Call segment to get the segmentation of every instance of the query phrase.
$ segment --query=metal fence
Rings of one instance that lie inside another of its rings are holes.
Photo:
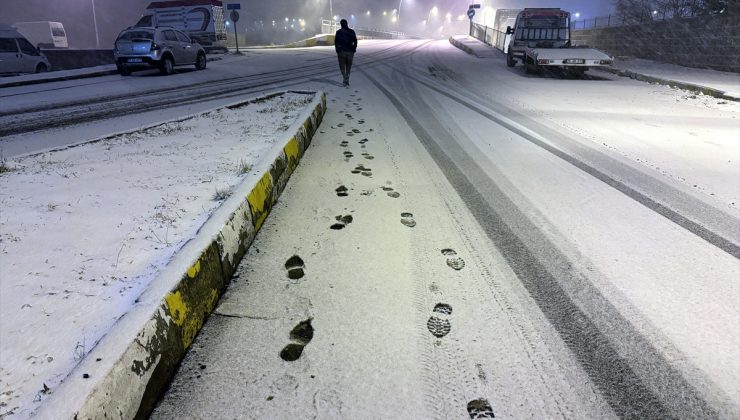
[[[620,15],[616,15],[598,16],[593,18],[571,21],[571,30],[577,30],[592,29],[596,28],[626,26],[637,24],[643,24],[651,22],[673,19],[679,19],[692,18],[700,15],[691,9],[686,9],[672,12],[665,10],[661,11],[657,10],[653,11],[651,16],[644,16],[640,19],[634,18],[626,18]]]
[[[475,23],[471,23],[470,28],[470,36],[471,36],[505,53],[507,42],[507,36],[506,32],[479,24]]]
[[[371,38],[392,39],[406,38],[408,37],[406,33],[397,31],[392,31],[378,28],[358,27],[352,27],[358,36]],[[339,22],[328,20],[321,20],[321,32],[324,34],[333,34],[341,28]]]

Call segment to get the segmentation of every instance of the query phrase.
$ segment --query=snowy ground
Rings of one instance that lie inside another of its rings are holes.
[[[667,63],[661,63],[650,60],[640,59],[632,58],[634,59],[617,59],[612,67],[622,70],[629,70],[636,73],[703,86],[711,87],[723,91],[727,94],[736,98],[740,98],[740,75],[735,73],[724,72],[708,69],[699,69],[686,67]]]
[[[498,417],[548,418],[673,417],[740,417],[740,333],[740,268],[738,264],[740,179],[740,104],[598,72],[584,79],[526,75],[521,67],[507,68],[503,57],[475,58],[442,41],[421,41],[361,42],[349,90],[338,87],[339,76],[331,49],[265,50],[244,59],[217,63],[204,72],[184,72],[169,80],[146,74],[129,79],[99,78],[103,96],[160,89],[174,101],[172,107],[2,139],[16,150],[66,141],[71,132],[97,132],[113,125],[118,130],[171,113],[231,99],[214,97],[189,105],[175,87],[215,82],[225,95],[289,85],[329,91],[329,113],[314,141],[219,308],[197,342],[156,415],[168,419],[186,410],[193,416],[311,417],[460,418],[489,404]],[[40,103],[97,99],[94,80],[0,92],[17,97],[22,104],[2,102],[8,111]],[[294,253],[302,257],[306,276],[297,282],[287,278],[285,264]],[[304,345],[303,355],[295,362],[285,362],[278,354],[289,344]],[[313,339],[290,337],[290,330],[312,317]],[[138,102],[100,102],[134,114]],[[81,108],[49,111],[60,121]],[[334,192],[344,184],[348,196]]]
[[[740,343],[739,268],[736,256],[683,227],[673,215],[665,216],[638,201],[641,193],[739,243],[736,201],[739,187],[737,156],[738,106],[620,77],[595,77],[585,80],[525,76],[521,68],[507,69],[503,59],[475,59],[440,41],[406,54],[406,60],[375,66],[353,76],[353,89],[329,89],[329,115],[267,225],[246,258],[234,283],[198,339],[154,418],[173,418],[184,411],[199,416],[266,418],[459,418],[491,408],[497,417],[548,418],[677,417],[736,417],[740,412]],[[602,170],[635,190],[623,193],[593,175]],[[298,254],[306,276],[292,280],[286,273]],[[294,362],[281,357],[296,347],[304,350]],[[714,215],[726,224],[712,225]]]
[[[1,413],[24,413],[34,398],[48,386],[52,390],[105,333],[112,323],[125,313],[142,291],[186,240],[192,237],[208,216],[273,145],[285,136],[285,132],[312,99],[312,95],[286,94],[279,97],[233,109],[221,109],[180,122],[175,122],[62,150],[9,160],[5,164],[11,171],[0,174],[0,252],[2,256],[0,290],[0,353]]]

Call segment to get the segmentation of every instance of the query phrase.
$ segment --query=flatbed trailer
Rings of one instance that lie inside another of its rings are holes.
[[[530,74],[539,72],[544,69],[557,69],[577,74],[582,74],[590,68],[611,66],[613,62],[613,58],[604,52],[597,49],[578,47],[564,47],[560,48],[526,48],[524,52],[524,62],[525,72]]]
[[[506,33],[512,35],[507,50],[507,66],[514,67],[518,61],[524,65],[526,73],[535,73],[547,68],[556,69],[575,74],[582,74],[592,67],[610,66],[613,62],[613,58],[601,50],[579,46],[571,46],[570,13],[558,8],[525,8],[518,13],[514,26],[507,27]]]

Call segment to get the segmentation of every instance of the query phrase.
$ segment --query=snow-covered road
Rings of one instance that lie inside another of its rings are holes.
[[[122,80],[117,76],[55,84],[62,93],[53,97],[38,86],[0,93],[2,123],[19,120],[19,131],[31,126],[19,110],[44,106],[37,114],[57,124],[87,121],[73,116],[88,106],[90,119],[136,111],[129,93],[157,105],[141,114],[117,119],[116,129],[183,110],[187,95],[199,96],[189,107],[211,106],[225,97],[284,86],[327,90],[330,108],[319,133],[243,263],[236,278],[189,352],[170,390],[154,413],[154,418],[424,418],[499,417],[530,418],[737,418],[740,414],[740,154],[739,105],[597,72],[584,81],[525,75],[522,68],[507,69],[503,58],[473,58],[442,41],[367,42],[357,55],[351,89],[340,88],[332,52],[327,48],[250,53],[246,58],[214,62],[208,71],[166,78],[143,76]],[[73,137],[101,133],[106,124],[98,120],[64,130]],[[2,138],[19,151],[31,133]],[[105,95],[94,94],[89,85],[104,80]],[[32,135],[51,140],[54,129]]]

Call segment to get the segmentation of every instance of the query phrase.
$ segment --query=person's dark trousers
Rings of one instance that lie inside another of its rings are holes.
[[[340,69],[343,77],[344,84],[348,86],[350,76],[353,59],[354,53],[343,51],[337,52]]]

